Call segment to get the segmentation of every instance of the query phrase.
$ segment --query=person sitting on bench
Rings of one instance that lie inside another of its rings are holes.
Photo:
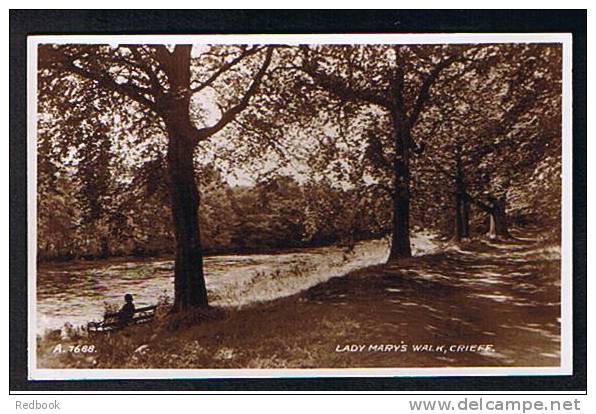
[[[124,297],[126,303],[122,307],[118,313],[120,321],[126,324],[133,320],[135,311],[135,307],[133,301],[133,297],[131,294],[127,293]]]
[[[103,321],[99,322],[94,321],[88,322],[87,327],[90,333],[114,331],[132,325],[140,324],[152,321],[156,315],[157,305],[143,306],[136,308],[133,302],[133,296],[129,294],[124,295],[125,303],[120,310],[113,312],[108,312],[104,313]]]

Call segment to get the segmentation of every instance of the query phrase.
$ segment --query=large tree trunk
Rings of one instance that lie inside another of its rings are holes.
[[[193,307],[206,307],[208,302],[203,270],[203,255],[200,237],[199,220],[199,194],[194,170],[193,155],[194,144],[188,135],[184,134],[184,129],[173,125],[168,125],[169,135],[168,153],[167,158],[170,183],[172,210],[176,242],[175,275],[175,290],[174,311],[183,310]]]
[[[456,193],[454,198],[455,206],[453,240],[459,242],[465,239],[469,238],[469,204],[465,198],[460,194]]]
[[[464,171],[462,161],[458,154],[456,161],[454,193],[455,215],[453,237],[454,241],[459,242],[463,239],[469,238],[469,204],[466,195],[466,189]]]
[[[408,257],[412,255],[411,251],[409,231],[409,192],[405,193],[397,192],[394,198],[393,209],[393,227],[392,240],[389,258],[390,260]]]
[[[455,212],[454,217],[453,241],[458,242],[462,241],[463,235],[463,212],[461,196],[457,193],[455,193],[454,198],[455,207],[454,212]]]
[[[393,228],[391,248],[388,261],[412,256],[410,242],[409,222],[410,200],[410,185],[409,156],[408,146],[410,141],[409,130],[396,123],[396,131],[394,169],[393,221]]]
[[[470,209],[470,205],[468,201],[465,197],[462,197],[462,234],[461,232],[462,239],[468,239],[470,236],[470,228],[469,223]]]
[[[196,145],[196,129],[189,117],[190,94],[186,93],[190,84],[190,60],[192,47],[188,45],[178,45],[170,56],[163,57],[163,66],[167,73],[172,92],[162,103],[164,120],[168,134],[168,147],[167,160],[170,183],[172,210],[176,242],[174,311],[184,310],[195,307],[208,307],[208,300],[203,271],[203,254],[200,237],[199,220],[199,193],[195,175],[193,158]]]
[[[493,206],[491,211],[489,215],[490,219],[489,238],[496,239],[506,239],[510,237],[510,234],[508,228],[506,210],[506,197],[502,197],[492,202]]]

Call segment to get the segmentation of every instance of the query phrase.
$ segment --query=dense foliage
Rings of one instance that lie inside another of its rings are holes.
[[[300,183],[291,177],[280,176],[253,186],[230,186],[216,171],[202,171],[202,204],[200,219],[204,249],[207,253],[250,252],[339,243],[349,248],[354,241],[379,237],[388,232],[388,213],[378,199],[359,200],[356,191],[335,187],[327,180],[317,182],[311,181]],[[118,204],[99,216],[92,216],[87,213],[98,201],[93,196],[94,192],[85,192],[85,183],[73,174],[56,178],[53,198],[40,204],[38,244],[38,259],[95,258],[126,255],[139,256],[173,254],[173,237],[166,188],[148,178],[143,184],[137,181],[111,188],[102,197]]]

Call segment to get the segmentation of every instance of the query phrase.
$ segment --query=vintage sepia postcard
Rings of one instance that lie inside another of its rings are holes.
[[[571,162],[571,34],[477,34],[244,35],[32,36],[28,37],[29,379],[361,377],[560,375],[572,373]]]

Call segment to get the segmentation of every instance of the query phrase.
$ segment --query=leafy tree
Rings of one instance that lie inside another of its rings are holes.
[[[81,105],[97,105],[95,110],[102,110],[100,99],[104,97],[117,97],[119,108],[137,120],[157,126],[167,138],[167,152],[166,161],[176,244],[175,287],[174,310],[206,306],[208,301],[203,272],[203,254],[198,219],[199,193],[195,176],[194,153],[199,143],[208,140],[222,130],[249,106],[250,100],[256,93],[271,62],[273,49],[259,46],[219,47],[207,47],[197,56],[192,56],[193,45],[121,45],[114,47],[106,45],[41,45],[38,52],[41,82],[47,94],[52,95],[62,111],[71,110],[71,97],[78,98]],[[198,93],[215,90],[220,116],[213,124],[205,127],[205,112],[192,100]],[[56,95],[65,90],[65,95]]]
[[[456,240],[469,236],[469,204],[472,203],[490,216],[489,236],[503,238],[509,237],[507,212],[509,195],[515,187],[528,182],[537,165],[547,157],[554,159],[560,154],[561,130],[560,98],[561,94],[561,62],[560,47],[549,45],[523,45],[492,45],[484,50],[487,64],[453,82],[440,85],[435,92],[442,102],[428,109],[433,121],[440,120],[440,125],[431,135],[429,149],[425,155],[427,168],[443,179],[452,190],[454,211],[454,226],[453,235]],[[430,124],[432,120],[423,120],[421,124]]]
[[[343,109],[352,114],[367,112],[374,118],[373,122],[368,121],[369,127],[365,161],[378,168],[374,173],[379,186],[387,190],[390,195],[393,215],[392,224],[392,240],[389,260],[411,256],[410,235],[411,173],[410,167],[412,156],[424,152],[424,137],[421,133],[417,140],[417,125],[431,98],[433,86],[441,81],[457,77],[470,70],[468,62],[474,60],[478,48],[440,45],[334,46],[300,47],[300,54],[287,69],[301,72],[307,75],[308,83],[299,85],[304,90],[324,90],[332,97],[343,103]]]

